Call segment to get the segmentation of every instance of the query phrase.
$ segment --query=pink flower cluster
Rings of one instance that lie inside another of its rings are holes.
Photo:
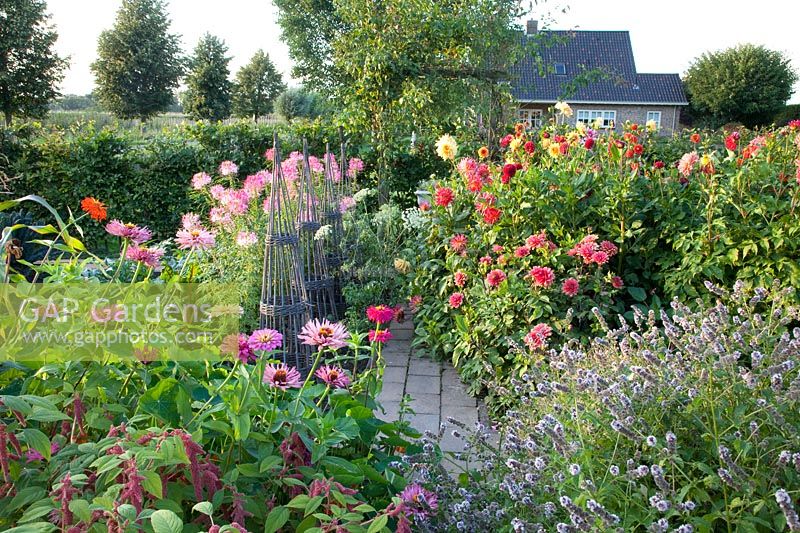
[[[483,187],[491,183],[490,169],[486,163],[479,163],[472,158],[464,158],[457,164],[457,169],[466,182],[469,191],[477,193],[481,191]]]
[[[584,264],[592,264],[603,265],[618,252],[618,247],[609,241],[597,242],[597,236],[589,234],[571,249],[567,252],[569,256],[578,257],[583,259]]]
[[[206,250],[214,247],[216,243],[215,234],[207,230],[200,224],[199,219],[196,215],[189,213],[182,217],[182,227],[177,231],[175,241],[179,249]]]
[[[359,173],[361,173],[364,169],[364,163],[361,159],[357,158],[351,158],[348,165],[348,170],[347,174],[351,179],[355,179]]]
[[[534,266],[529,272],[528,277],[532,280],[534,287],[539,287],[546,288],[551,286],[555,280],[555,273],[550,267]]]
[[[453,252],[457,253],[461,253],[465,252],[467,247],[468,241],[466,236],[462,234],[458,234],[453,236],[450,240],[450,247]]]
[[[524,338],[524,341],[530,350],[536,350],[547,346],[548,340],[552,334],[552,329],[548,324],[540,323],[534,326]]]

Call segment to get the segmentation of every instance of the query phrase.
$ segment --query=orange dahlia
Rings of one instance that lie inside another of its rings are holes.
[[[479,158],[484,159],[488,157],[489,155],[489,151],[487,147],[483,146],[478,149],[477,153],[479,157]]]
[[[100,201],[92,197],[86,197],[81,202],[81,209],[93,219],[97,221],[104,221],[107,217],[107,210],[105,205]]]

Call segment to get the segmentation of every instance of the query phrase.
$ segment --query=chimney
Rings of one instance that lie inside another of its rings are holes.
[[[529,35],[533,35],[537,33],[538,29],[538,20],[529,19],[527,22],[527,27],[526,34]]]

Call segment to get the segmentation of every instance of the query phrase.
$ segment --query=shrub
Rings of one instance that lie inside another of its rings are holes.
[[[285,120],[290,121],[297,118],[315,118],[323,113],[323,105],[319,95],[302,88],[289,88],[277,97],[274,104],[274,109],[277,114]]]
[[[468,451],[460,457],[475,469],[454,479],[437,468],[434,454],[411,459],[411,478],[422,480],[438,495],[440,513],[432,523],[436,528],[470,531],[506,530],[545,531],[609,530],[626,531],[780,531],[798,528],[793,508],[800,479],[800,371],[800,331],[796,327],[800,312],[791,302],[793,289],[783,289],[776,283],[768,289],[747,290],[738,282],[730,292],[708,285],[717,302],[696,311],[674,300],[671,315],[647,314],[633,308],[633,320],[616,329],[606,329],[585,348],[573,343],[534,357],[529,372],[501,393],[520,397],[519,407],[506,415],[500,434],[493,437],[486,428],[471,429],[451,420],[454,433],[470,435]]]

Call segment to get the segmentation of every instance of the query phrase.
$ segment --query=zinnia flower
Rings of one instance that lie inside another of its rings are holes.
[[[157,269],[160,265],[160,261],[164,254],[164,250],[138,246],[130,247],[126,252],[126,259],[138,262],[149,268]]]
[[[463,304],[464,298],[463,293],[457,292],[452,294],[449,298],[449,304],[452,308],[457,309]]]
[[[327,385],[334,388],[345,388],[350,384],[350,380],[343,369],[337,366],[330,366],[326,365],[319,368],[314,374]]]
[[[204,172],[197,172],[192,178],[191,182],[194,189],[198,190],[203,188],[209,184],[212,181],[211,176]]]
[[[552,329],[548,324],[541,323],[534,326],[524,339],[525,344],[532,350],[535,350],[541,348],[546,347],[548,340],[552,333]]]
[[[385,324],[391,322],[394,317],[394,311],[391,307],[384,305],[377,305],[368,307],[366,313],[369,321],[379,324]]]
[[[413,483],[406,486],[399,496],[403,501],[404,509],[413,515],[424,518],[434,515],[438,507],[438,500],[437,496],[417,483]]]
[[[456,156],[458,148],[456,141],[451,135],[446,134],[439,138],[439,139],[436,143],[437,154],[444,160],[453,160]]]
[[[467,237],[462,234],[458,234],[453,236],[450,240],[450,246],[453,251],[457,253],[462,252],[466,250],[467,242]]]
[[[273,329],[265,328],[266,329],[255,330],[250,336],[248,341],[249,345],[252,350],[269,352],[275,350],[281,346],[282,344],[283,337],[281,333]]]
[[[368,334],[368,338],[370,342],[378,343],[383,344],[387,342],[393,338],[393,336],[389,330],[382,330],[378,331],[374,330],[370,330]]]
[[[533,280],[534,286],[541,287],[548,287],[552,285],[555,279],[555,275],[552,269],[548,267],[534,266],[529,272],[529,277]]]
[[[495,269],[486,274],[486,283],[491,287],[496,287],[506,279],[506,275],[503,271],[498,269]]]
[[[140,227],[130,223],[123,223],[118,220],[111,220],[106,226],[106,231],[110,234],[121,238],[127,240],[136,245],[139,245],[149,240],[152,236],[152,232],[146,227]]]
[[[437,187],[435,193],[435,204],[442,207],[446,207],[450,205],[454,198],[454,194],[451,188],[445,187]]]
[[[81,209],[93,219],[97,221],[104,221],[107,217],[107,210],[105,205],[100,201],[92,197],[85,197],[81,202]]]
[[[192,249],[205,250],[214,247],[215,243],[215,235],[212,233],[200,227],[197,227],[190,230],[184,229],[178,230],[175,241],[180,249]]]
[[[347,329],[340,323],[332,323],[324,318],[322,320],[314,319],[307,322],[303,327],[297,337],[306,345],[317,346],[319,352],[325,348],[330,348],[336,350],[347,345],[346,341],[349,335]]]
[[[227,160],[220,163],[218,170],[219,174],[223,176],[229,176],[238,174],[239,167],[232,161]]]
[[[281,363],[279,364],[270,364],[265,367],[263,378],[263,382],[271,386],[285,391],[289,388],[299,388],[301,385],[301,376],[295,367],[289,367],[285,364]]]
[[[572,297],[576,295],[579,291],[579,283],[577,279],[573,278],[568,278],[563,282],[562,287],[562,293],[568,296]]]

